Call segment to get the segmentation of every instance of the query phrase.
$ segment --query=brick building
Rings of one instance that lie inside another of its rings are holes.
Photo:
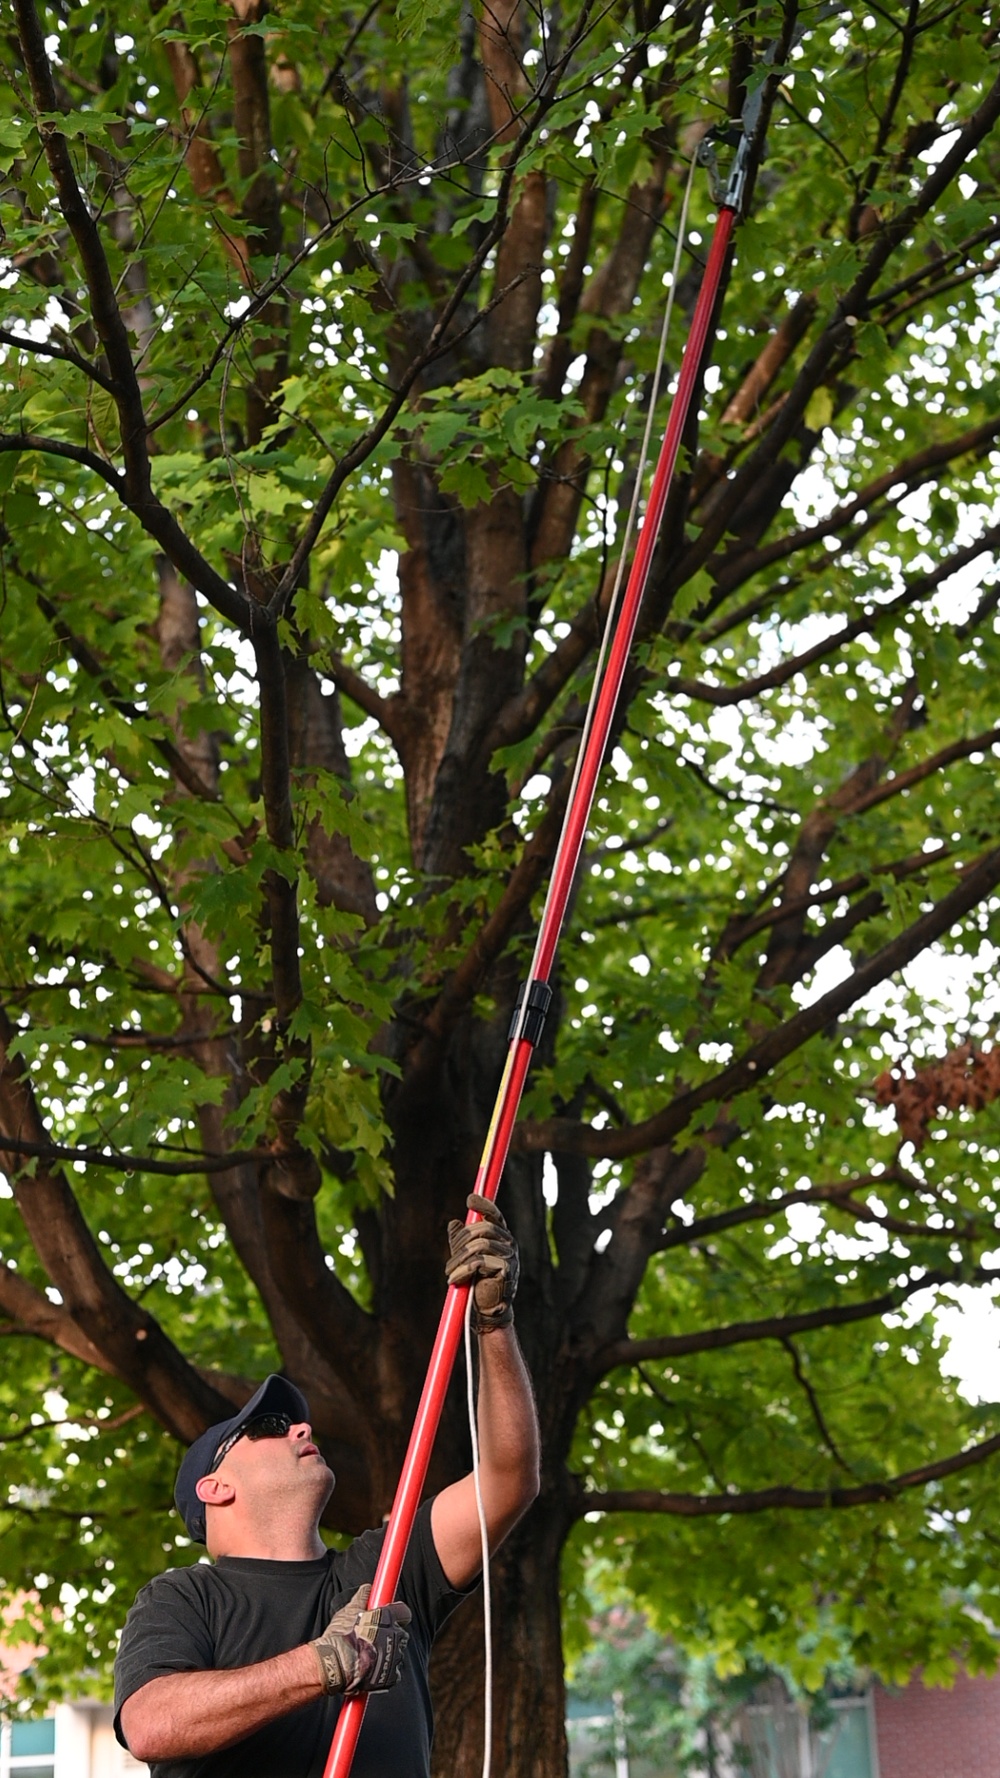
[[[918,1681],[893,1693],[876,1687],[873,1698],[877,1748],[877,1766],[871,1778],[1000,1778],[1000,1674],[973,1678],[961,1673],[951,1691],[924,1687]]]

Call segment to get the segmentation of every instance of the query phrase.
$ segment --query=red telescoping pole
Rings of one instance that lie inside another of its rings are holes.
[[[567,813],[554,865],[535,954],[534,981],[547,984],[587,828],[596,785],[620,691],[656,541],[708,335],[737,211],[724,203],[719,214],[660,455],[573,798]],[[394,1597],[461,1337],[468,1287],[449,1287],[370,1595],[369,1606],[388,1604]],[[523,1034],[531,1021],[523,1014],[514,1030],[474,1189],[491,1200],[496,1197],[534,1045],[532,1037]],[[323,1778],[348,1778],[367,1703],[362,1696],[344,1702],[338,1719]],[[467,1222],[480,1220],[470,1211]]]

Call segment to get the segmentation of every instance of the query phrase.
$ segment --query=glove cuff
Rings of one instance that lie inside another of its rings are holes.
[[[342,1694],[346,1689],[350,1675],[345,1671],[345,1667],[336,1650],[328,1644],[323,1644],[318,1641],[312,1641],[309,1645],[316,1657],[319,1668],[322,1686],[326,1696]]]
[[[473,1333],[480,1337],[493,1331],[512,1326],[514,1322],[514,1313],[512,1303],[506,1302],[498,1305],[485,1313],[479,1309],[473,1296],[473,1305],[471,1323]]]

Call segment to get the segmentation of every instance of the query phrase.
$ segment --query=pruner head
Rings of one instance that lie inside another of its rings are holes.
[[[743,206],[750,151],[750,136],[739,122],[731,122],[725,125],[714,125],[706,133],[698,147],[697,161],[708,170],[713,200],[721,207],[731,208],[740,215]]]

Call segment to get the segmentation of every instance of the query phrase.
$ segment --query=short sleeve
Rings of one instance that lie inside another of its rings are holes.
[[[126,1700],[152,1679],[169,1674],[209,1670],[215,1666],[213,1641],[199,1595],[192,1587],[179,1585],[170,1573],[153,1580],[139,1592],[124,1627],[115,1664],[115,1733],[121,1745],[127,1746],[120,1724],[120,1712]]]
[[[447,1619],[465,1597],[477,1590],[480,1584],[478,1578],[463,1589],[454,1588],[445,1575],[434,1541],[431,1522],[432,1501],[426,1501],[419,1510],[402,1572],[405,1599],[424,1619],[432,1638],[438,1634]]]
[[[434,1542],[431,1524],[432,1501],[425,1501],[417,1511],[396,1595],[409,1606],[420,1626],[428,1647],[456,1606],[479,1585],[478,1579],[465,1590],[453,1588],[444,1573]],[[338,1563],[337,1586],[348,1591],[373,1578],[386,1532],[381,1528],[359,1536]]]

